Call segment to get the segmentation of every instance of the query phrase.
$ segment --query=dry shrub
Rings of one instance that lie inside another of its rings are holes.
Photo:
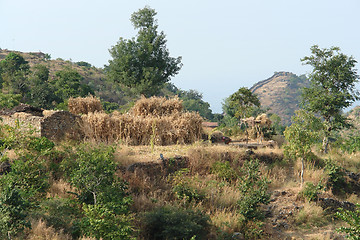
[[[52,182],[52,184],[51,184],[48,192],[47,193],[47,197],[52,197],[50,198],[59,197],[64,197],[64,198],[69,196],[68,192],[75,192],[75,189],[67,182],[61,179],[60,180]]]
[[[108,142],[121,141],[130,145],[146,145],[152,143],[156,145],[185,144],[190,144],[201,139],[202,133],[202,119],[200,115],[196,113],[172,113],[174,114],[158,117],[154,117],[150,116],[146,117],[138,116],[132,116],[128,114],[120,114],[115,112],[111,115],[97,112],[95,113],[90,113],[82,116],[83,123],[83,127],[86,138],[91,140]]]
[[[164,97],[154,97],[148,98],[142,97],[141,99],[137,101],[130,111],[131,114],[135,116],[153,116],[158,117],[175,114],[181,113],[183,109],[182,103],[183,102],[176,97],[171,99],[168,99]]]
[[[100,99],[97,98],[92,96],[89,96],[84,98],[80,97],[74,98],[70,98],[68,101],[68,108],[71,113],[76,114],[87,114],[91,112],[102,112],[103,110]]]
[[[40,219],[39,221],[35,222],[32,223],[32,228],[30,233],[29,234],[27,239],[32,240],[72,240],[71,236],[67,235],[62,232],[58,232],[52,227],[47,227],[45,222],[44,221]]]

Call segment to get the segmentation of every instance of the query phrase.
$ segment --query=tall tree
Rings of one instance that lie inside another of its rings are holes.
[[[28,95],[28,102],[32,105],[38,107],[48,108],[52,107],[52,102],[56,100],[56,98],[54,94],[55,89],[49,81],[49,68],[44,65],[39,64],[39,65],[34,66],[33,70],[29,78],[30,90],[27,95]]]
[[[24,95],[28,90],[28,79],[27,77],[30,72],[30,68],[28,62],[19,54],[12,52],[7,55],[5,59],[0,62],[1,75],[2,81],[2,87],[5,88],[6,92],[11,93],[20,94]]]
[[[182,67],[181,57],[174,58],[170,56],[168,49],[166,47],[166,43],[165,34],[161,31],[159,34],[158,29],[157,21],[154,17],[157,15],[156,10],[146,7],[132,14],[131,21],[134,27],[138,32],[136,38],[128,39],[121,38],[116,45],[109,50],[113,59],[109,61],[108,72],[108,77],[114,81],[133,89],[137,93],[143,94],[149,96],[157,94],[166,82],[170,81],[170,78],[176,75]]]
[[[94,94],[94,92],[89,85],[83,84],[81,82],[83,78],[75,69],[69,68],[64,68],[64,69],[56,72],[55,75],[54,83],[53,83],[56,90],[54,95],[58,98],[57,101],[59,103],[66,100],[71,97],[80,97],[78,96],[84,97],[88,95],[89,94]]]
[[[328,148],[329,138],[333,130],[349,126],[346,122],[346,118],[342,114],[342,110],[350,106],[355,101],[359,99],[359,94],[355,87],[355,83],[360,79],[354,66],[357,62],[352,56],[348,57],[348,56],[340,52],[340,48],[336,47],[332,47],[329,49],[321,49],[316,45],[311,47],[312,55],[301,59],[302,62],[313,67],[313,72],[309,75],[310,87],[304,88],[303,95],[302,93],[304,108],[319,115],[323,118],[325,128],[323,142],[323,151],[327,154]]]

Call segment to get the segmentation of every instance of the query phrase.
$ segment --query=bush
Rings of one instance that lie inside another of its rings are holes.
[[[222,162],[216,161],[212,166],[212,172],[214,173],[219,177],[229,182],[236,181],[238,175],[234,169],[232,167],[228,161],[224,162]]]
[[[145,214],[143,218],[143,223],[142,234],[145,239],[161,240],[164,239],[190,239],[196,235],[196,239],[205,239],[209,231],[210,223],[210,218],[199,211],[187,210],[174,207],[163,207],[154,210]]]
[[[315,186],[314,184],[310,182],[306,182],[305,186],[301,192],[300,191],[299,195],[304,198],[308,201],[315,201],[318,199],[318,195],[323,188],[323,186],[319,183]]]
[[[345,179],[345,174],[342,167],[338,166],[335,162],[330,159],[326,161],[325,169],[328,176],[327,187],[331,189],[333,194],[336,195],[340,194],[340,195],[345,193],[346,185],[347,185]]]
[[[241,169],[241,176],[239,179],[239,189],[242,194],[238,201],[238,205],[239,213],[243,215],[245,222],[252,219],[262,219],[262,214],[259,209],[260,204],[268,204],[270,199],[270,195],[267,191],[269,181],[265,177],[261,177],[259,170],[259,160],[251,160],[245,162]]]
[[[192,182],[193,180],[184,175],[188,172],[188,169],[184,169],[176,172],[174,177],[172,180],[173,187],[172,190],[176,197],[180,200],[184,200],[187,202],[191,202],[193,201],[198,202],[204,199],[205,198],[205,194],[192,186]]]
[[[336,231],[342,232],[348,234],[345,236],[349,239],[354,240],[359,240],[360,238],[360,205],[358,204],[357,203],[355,211],[345,210],[340,208],[338,212],[336,214],[337,217],[346,222],[349,226],[350,227],[341,227]]]

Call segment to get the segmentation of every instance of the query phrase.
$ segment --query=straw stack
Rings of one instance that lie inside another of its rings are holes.
[[[97,98],[92,96],[89,96],[84,98],[80,97],[74,98],[70,98],[68,101],[68,108],[71,113],[76,114],[86,114],[96,112],[102,112],[103,110],[100,99]]]
[[[124,142],[130,145],[146,145],[152,143],[157,145],[184,144],[190,144],[200,139],[203,133],[202,126],[202,117],[197,113],[182,112],[182,103],[178,98],[170,99],[153,97],[148,99],[143,98],[139,100],[129,112],[128,114],[121,114],[115,111],[110,115],[99,112],[90,113],[82,116],[83,126],[84,131],[87,138],[97,141],[103,141],[107,142],[120,141]]]

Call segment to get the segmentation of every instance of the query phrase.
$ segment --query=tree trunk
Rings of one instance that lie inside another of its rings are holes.
[[[329,137],[328,136],[324,136],[322,145],[323,151],[326,155],[328,152]]]
[[[94,201],[94,205],[98,204],[97,203],[96,192],[91,192],[93,193]]]
[[[301,160],[301,176],[300,174],[301,188],[303,186],[304,180],[304,176],[303,178],[304,174],[304,156]]]

